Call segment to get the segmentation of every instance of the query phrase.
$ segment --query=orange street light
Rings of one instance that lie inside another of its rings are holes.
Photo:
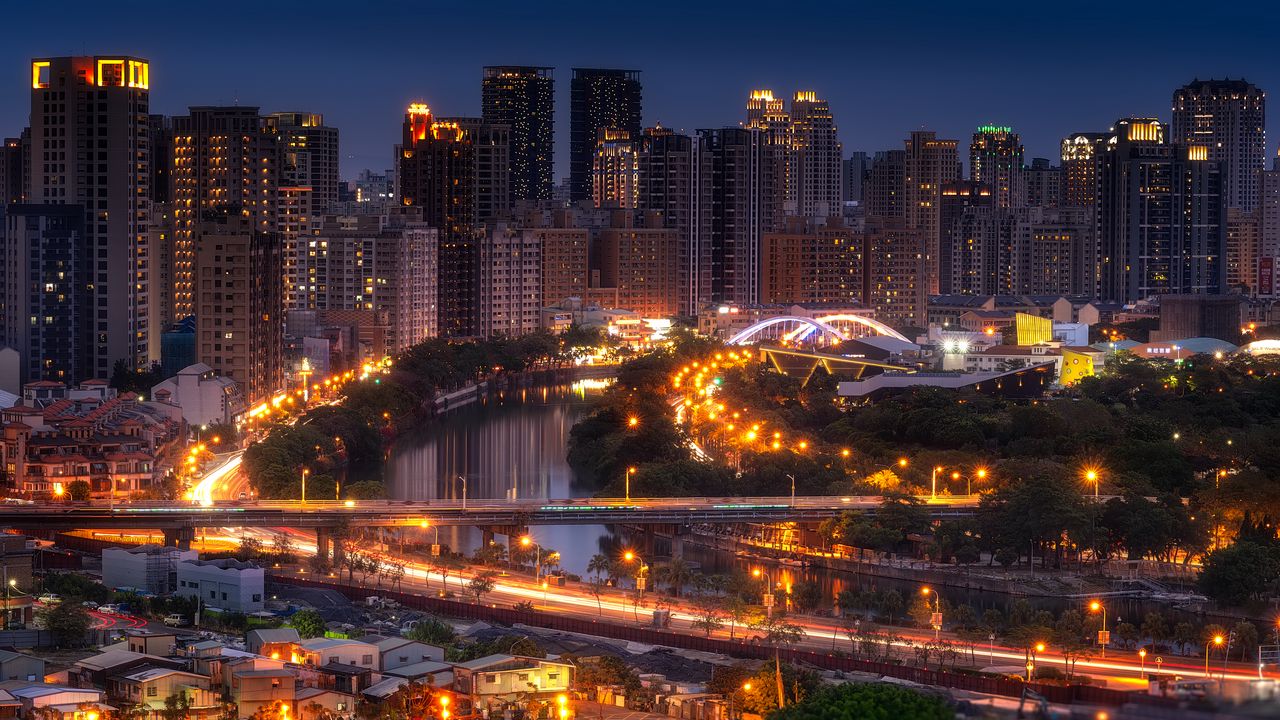
[[[897,462],[898,466],[902,468],[906,468],[908,464],[908,459],[904,457],[903,458],[899,458]]]
[[[632,416],[628,418],[627,425],[631,428],[635,428],[638,424],[638,417]]]

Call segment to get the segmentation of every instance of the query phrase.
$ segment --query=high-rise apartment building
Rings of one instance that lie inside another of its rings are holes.
[[[680,238],[675,230],[663,227],[656,212],[638,214],[622,210],[614,211],[610,226],[599,231],[595,265],[598,287],[614,289],[617,307],[633,311],[642,318],[667,318],[677,315],[680,307]]]
[[[753,129],[725,128],[698,131],[697,183],[695,188],[696,218],[692,247],[695,254],[692,291],[697,308],[712,303],[752,304],[758,301],[761,236],[781,216],[778,206],[779,190],[774,184],[777,146],[768,145],[763,131]]]
[[[628,130],[603,128],[599,131],[592,160],[592,200],[594,207],[635,209],[639,202],[639,171],[637,153],[637,140]]]
[[[679,315],[694,316],[699,309],[693,294],[696,256],[694,252],[695,199],[694,192],[696,174],[697,144],[694,138],[660,127],[646,129],[641,136],[637,150],[638,174],[638,208],[649,213],[656,213],[662,226],[674,230],[679,240]]]
[[[173,206],[174,220],[173,309],[170,315],[176,321],[194,313],[194,226],[208,215],[222,215],[229,210],[250,219],[258,232],[276,234],[281,152],[278,134],[259,113],[258,108],[249,106],[190,107],[189,115],[173,117]]]
[[[920,230],[906,226],[901,219],[884,219],[868,217],[864,234],[864,275],[863,304],[874,309],[876,319],[898,327],[923,327],[927,324],[925,283],[922,274],[924,259],[922,249],[925,243]]]
[[[329,212],[338,201],[340,180],[339,163],[339,132],[337,128],[325,125],[323,114],[292,111],[273,113],[265,118],[266,124],[277,132],[282,151],[281,166],[282,184],[310,188],[311,210],[316,216]]]
[[[1197,80],[1174,91],[1172,103],[1173,117],[1170,142],[1183,145],[1206,147],[1209,161],[1222,164],[1225,204],[1249,212],[1257,206],[1260,188],[1260,173],[1264,170],[1266,153],[1265,122],[1265,93],[1258,87],[1244,80]]]
[[[281,277],[283,270],[282,248],[273,228],[262,229],[259,220],[229,207],[207,211],[193,229],[195,273],[196,359],[210,366],[217,374],[236,380],[248,404],[255,405],[267,401],[283,387],[285,366],[283,355],[284,314]]]
[[[117,361],[123,360],[129,367],[147,367],[150,334],[147,231],[150,201],[151,159],[149,124],[149,62],[137,57],[76,56],[35,59],[31,62],[30,135],[25,197],[28,204],[78,206],[84,214],[83,276],[91,300],[76,319],[86,343],[78,351],[85,355],[84,375],[106,379]]]
[[[511,227],[504,223],[488,225],[480,245],[479,260],[480,308],[479,317],[480,335],[484,337],[504,336],[517,337],[537,331],[541,325],[541,310],[543,306],[543,276],[542,237],[537,231]]]
[[[795,189],[789,194],[794,198],[796,214],[806,217],[826,217],[842,214],[842,147],[837,138],[837,129],[828,102],[818,98],[814,91],[800,91],[795,93],[791,106],[793,162],[790,175]]]
[[[926,294],[938,294],[940,287],[940,234],[939,215],[941,186],[956,181],[958,172],[957,140],[938,139],[933,131],[912,131],[905,142],[904,185],[904,210],[906,227],[918,230],[923,241],[922,253],[924,264],[922,280]]]
[[[511,205],[510,180],[510,134],[508,126],[491,124],[479,118],[467,117],[438,118],[441,123],[456,124],[465,134],[475,153],[475,166],[473,179],[476,226],[509,217]]]
[[[470,136],[458,123],[437,120],[426,105],[416,103],[409,106],[404,120],[401,144],[397,148],[397,173],[400,201],[405,206],[421,208],[424,222],[439,230],[439,272],[437,306],[439,333],[444,336],[459,337],[474,335],[478,330],[477,248],[480,231],[476,198],[477,188],[477,152]]]
[[[864,192],[867,216],[882,219],[905,219],[906,215],[905,202],[906,152],[902,150],[890,150],[875,153]]]
[[[1047,158],[1033,158],[1031,164],[1023,169],[1022,173],[1025,190],[1025,200],[1023,204],[1029,207],[1059,207],[1062,203],[1062,171],[1060,167],[1052,166]]]
[[[1207,147],[1174,145],[1167,141],[1165,124],[1150,118],[1126,118],[1115,123],[1098,166],[1098,221],[1100,253],[1100,299],[1127,303],[1163,294],[1217,294],[1226,290],[1224,177],[1220,163],[1209,161]]]
[[[1260,244],[1256,284],[1258,296],[1273,297],[1276,293],[1276,274],[1277,262],[1280,262],[1280,158],[1274,158],[1270,169],[1264,170],[1261,174],[1261,192],[1259,208]]]
[[[1025,197],[1025,189],[1023,173],[1023,159],[1024,151],[1019,136],[1008,126],[982,125],[975,131],[970,146],[970,179],[988,185],[992,189],[994,206],[998,208],[1020,207]]]
[[[302,309],[315,310],[322,321],[356,328],[360,338],[374,356],[395,355],[436,334],[438,231],[423,221],[419,207],[399,207],[382,212],[357,215],[328,215],[318,218],[305,256],[306,302]]]
[[[859,151],[851,153],[844,161],[842,181],[843,190],[842,197],[845,202],[864,203],[864,187],[871,165],[871,161],[867,153]]]
[[[1098,159],[1106,149],[1106,143],[1110,135],[1106,133],[1087,132],[1074,134],[1064,138],[1061,144],[1062,177],[1061,188],[1061,202],[1062,206],[1091,208],[1095,207],[1097,200],[1097,177]]]
[[[1227,208],[1225,257],[1226,267],[1226,287],[1228,291],[1251,296],[1258,292],[1257,280],[1259,263],[1261,256],[1262,239],[1261,234],[1262,228],[1260,208],[1252,212],[1247,212],[1237,207]]]
[[[760,302],[765,304],[782,303],[835,303],[846,305],[863,302],[863,235],[845,226],[838,217],[828,219],[788,217],[786,231],[765,233],[762,239],[762,258]]]
[[[526,223],[527,231],[533,233],[541,247],[542,261],[542,285],[541,294],[544,306],[556,305],[569,298],[584,298],[590,285],[589,261],[591,233],[587,227],[579,227],[573,210],[560,209],[552,212],[550,218]]]
[[[94,342],[92,323],[88,322],[94,313],[93,266],[95,261],[85,230],[86,216],[80,205],[35,205],[13,204],[0,210],[4,230],[0,236],[0,345],[17,350],[20,356],[20,379],[22,383],[45,380],[63,383],[94,376],[90,348]]]
[[[570,122],[570,164],[569,195],[572,202],[592,199],[591,167],[598,133],[601,128],[624,130],[637,138],[641,132],[642,89],[637,70],[573,68],[571,85]]]
[[[751,90],[746,106],[746,115],[745,128],[763,131],[767,143],[787,146],[791,146],[792,118],[782,98],[776,98],[771,89]]]
[[[482,116],[485,123],[509,127],[510,193],[512,201],[551,200],[553,183],[554,111],[554,81],[550,67],[512,66],[488,66],[483,69],[482,92]]]
[[[940,192],[939,223],[941,236],[939,246],[939,278],[940,294],[964,294],[972,289],[973,285],[971,278],[974,271],[971,261],[975,256],[970,245],[974,240],[973,213],[965,214],[971,208],[991,208],[995,205],[991,186],[971,180],[958,180],[943,185]],[[959,222],[963,216],[965,223]]]
[[[1088,272],[1092,255],[1096,247],[1092,212],[1081,208],[1033,207],[1028,208],[1020,214],[1016,237],[1015,274],[1014,293],[1021,295],[1057,295],[1092,296],[1093,278]]]
[[[23,202],[24,180],[26,174],[25,154],[23,148],[22,138],[4,138],[0,143],[0,206]]]

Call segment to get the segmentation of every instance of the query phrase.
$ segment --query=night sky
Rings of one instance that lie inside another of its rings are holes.
[[[151,111],[181,115],[190,104],[237,104],[319,112],[342,131],[342,177],[388,167],[405,105],[423,99],[440,115],[480,115],[480,68],[487,64],[554,65],[557,84],[557,179],[566,173],[569,80],[571,66],[639,68],[644,88],[644,122],[686,130],[738,123],[750,88],[766,86],[787,97],[793,89],[814,89],[831,103],[846,151],[900,148],[908,130],[927,127],[966,146],[975,126],[987,123],[1014,126],[1031,157],[1055,157],[1063,134],[1105,129],[1120,116],[1154,114],[1168,121],[1172,90],[1195,77],[1243,77],[1268,91],[1280,87],[1280,66],[1273,36],[1280,25],[1280,6],[1269,3],[1166,3],[850,2],[521,2],[388,2],[384,0],[263,2],[115,2],[6,3],[0,56],[0,136],[16,136],[28,120],[29,58],[42,55],[131,54],[151,59]],[[1269,152],[1275,152],[1280,107],[1271,107]]]

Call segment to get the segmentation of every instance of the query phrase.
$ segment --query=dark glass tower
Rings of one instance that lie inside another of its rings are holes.
[[[592,198],[592,159],[598,131],[603,128],[627,130],[633,138],[641,135],[642,91],[638,71],[631,70],[574,68],[571,84],[570,153],[570,178],[569,195],[573,202]]]
[[[490,66],[484,68],[482,87],[482,116],[485,124],[509,126],[510,201],[551,199],[553,186],[554,86],[552,68],[524,66]]]

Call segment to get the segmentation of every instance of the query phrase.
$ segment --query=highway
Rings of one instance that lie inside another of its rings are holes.
[[[37,525],[55,529],[96,529],[214,527],[331,527],[342,522],[373,527],[412,527],[427,522],[437,526],[515,526],[597,524],[690,524],[746,522],[821,521],[851,509],[875,513],[883,503],[879,496],[832,497],[646,498],[619,499],[587,498],[510,501],[501,499],[424,501],[228,501],[203,503],[215,482],[198,488],[202,499],[191,503],[143,502],[116,503],[114,507],[60,504],[0,505],[0,524],[19,528]],[[941,497],[934,501],[923,499],[931,515],[938,518],[971,515],[977,505],[976,497]]]

